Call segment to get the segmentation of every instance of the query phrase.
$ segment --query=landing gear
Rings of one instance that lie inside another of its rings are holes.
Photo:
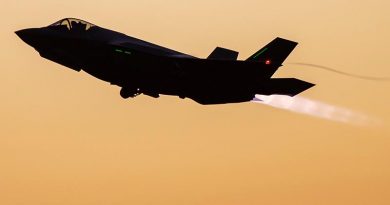
[[[140,88],[128,87],[123,87],[122,89],[121,87],[120,93],[121,97],[125,99],[129,98],[133,98],[141,94],[147,95],[152,97],[155,98],[159,98],[160,96],[159,94],[155,92],[151,92],[147,90],[141,90]]]
[[[132,98],[137,96],[141,94],[140,89],[138,88],[132,88],[124,87],[120,90],[120,94],[122,98],[126,99],[131,97]]]

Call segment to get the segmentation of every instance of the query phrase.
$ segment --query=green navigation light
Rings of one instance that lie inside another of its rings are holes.
[[[263,48],[265,49],[261,50],[256,54],[255,55],[253,58],[253,59],[257,59],[256,58],[267,50],[269,49],[267,48]]]

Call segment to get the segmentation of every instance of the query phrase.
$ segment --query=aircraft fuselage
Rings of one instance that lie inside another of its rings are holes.
[[[275,72],[282,62],[271,62],[271,56],[264,61],[255,59],[265,52],[254,55],[253,60],[241,61],[223,58],[234,56],[234,51],[216,49],[213,55],[206,59],[201,59],[166,48],[113,31],[96,26],[78,19],[65,19],[47,27],[21,30],[16,32],[25,42],[35,48],[41,56],[77,71],[84,71],[97,78],[118,86],[122,87],[121,96],[125,98],[144,94],[154,97],[161,95],[173,95],[183,98],[188,97],[202,104],[212,104],[246,102],[252,100],[255,94],[287,94],[294,95],[313,86],[313,84],[294,79],[271,80],[271,77]],[[281,42],[289,45],[287,39]],[[296,87],[289,89],[289,84]]]

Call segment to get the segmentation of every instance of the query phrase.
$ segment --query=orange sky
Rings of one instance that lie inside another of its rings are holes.
[[[250,1],[214,0],[180,1],[176,0],[144,1],[61,1],[37,0],[33,1],[3,0],[0,10],[1,23],[0,42],[1,47],[0,106],[0,205],[7,205],[133,204],[142,205],[219,205],[254,204],[282,205],[322,204],[385,205],[390,204],[390,92],[390,83],[359,80],[312,68],[288,64],[294,62],[316,63],[348,72],[364,75],[390,77],[390,14],[390,2],[385,0],[356,1],[348,0],[311,1],[307,0],[283,1]],[[206,57],[217,45],[240,51],[240,58],[244,59],[277,36],[297,41],[299,45],[276,76],[301,78],[318,85],[301,96],[363,113],[381,123],[357,125],[329,121],[253,103],[210,106],[201,106],[190,100],[164,96],[158,99],[142,96],[124,101],[119,95],[119,88],[98,80],[83,72],[78,73],[42,58],[30,47],[21,41],[13,32],[23,28],[46,26],[64,17],[75,17],[199,57]]]

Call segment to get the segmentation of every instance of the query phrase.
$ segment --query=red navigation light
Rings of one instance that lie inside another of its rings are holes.
[[[265,63],[266,65],[270,65],[271,64],[271,60],[266,60]]]

